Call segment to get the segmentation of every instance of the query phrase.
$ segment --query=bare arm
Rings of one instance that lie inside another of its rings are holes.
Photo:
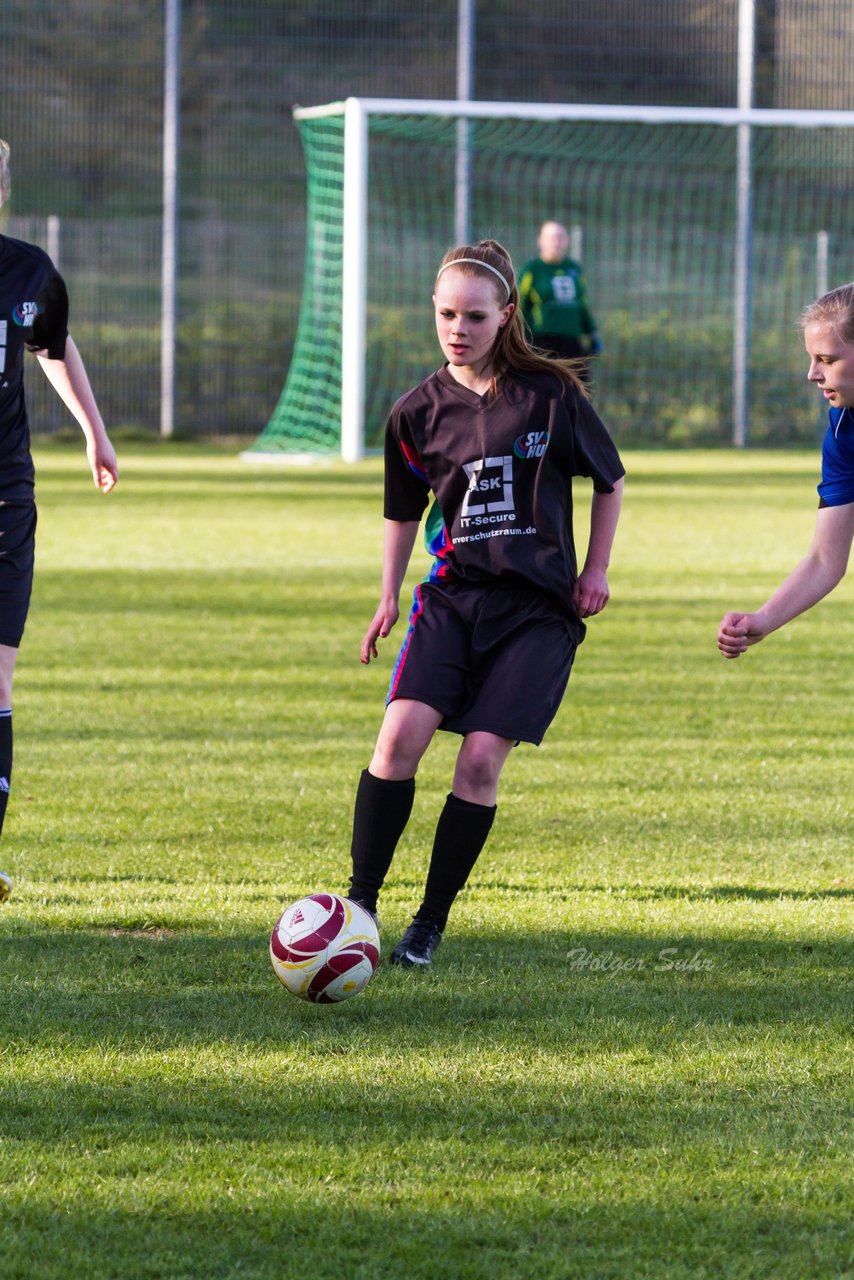
[[[44,352],[35,353],[48,380],[81,427],[86,439],[87,453],[95,485],[104,492],[109,492],[115,485],[118,479],[116,458],[93,394],[83,362],[75,343],[69,334],[66,341],[65,357],[61,360],[49,359]]]
[[[376,640],[387,636],[399,618],[399,595],[420,525],[420,521],[409,521],[405,522],[385,520],[381,599],[361,646],[361,661],[364,665],[377,656]]]
[[[611,594],[607,580],[607,571],[621,507],[624,482],[622,476],[615,484],[612,493],[594,493],[592,501],[590,534],[585,564],[573,588],[573,601],[581,618],[596,615],[605,607]]]
[[[813,606],[834,589],[846,572],[854,531],[854,503],[822,508],[818,511],[815,530],[809,551],[769,599],[754,613],[729,612],[725,615],[720,625],[717,641],[721,653],[728,658],[736,658],[747,649]]]

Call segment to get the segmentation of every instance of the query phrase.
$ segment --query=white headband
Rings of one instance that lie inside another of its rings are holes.
[[[491,272],[501,281],[505,288],[508,299],[512,291],[511,288],[503,274],[499,270],[482,260],[469,258],[459,258],[446,263],[440,267],[436,277],[437,281],[443,270],[463,264],[472,264],[483,268]]]

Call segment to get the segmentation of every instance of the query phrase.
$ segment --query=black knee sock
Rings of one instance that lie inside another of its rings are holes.
[[[355,804],[351,850],[353,870],[351,880],[350,896],[359,899],[372,911],[376,909],[377,896],[390,866],[397,844],[408,821],[414,800],[415,777],[399,781],[380,779],[363,769],[360,779]]]
[[[12,726],[12,714],[11,709],[0,709],[0,833],[3,826],[9,794],[12,768],[13,743]]]
[[[496,806],[484,806],[463,800],[450,793],[447,798],[437,825],[423,902],[417,913],[417,917],[434,919],[440,929],[444,928],[449,910],[456,896],[465,884],[490,832],[496,812]]]

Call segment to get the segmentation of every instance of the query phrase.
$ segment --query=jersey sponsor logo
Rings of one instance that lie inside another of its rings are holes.
[[[543,457],[549,442],[549,433],[544,431],[531,431],[521,435],[514,441],[513,448],[514,455],[521,459],[531,459]]]
[[[468,543],[496,537],[532,535],[536,534],[536,529],[533,525],[523,529],[516,527],[492,529],[480,531],[462,536],[457,536],[456,544]],[[488,518],[478,519],[471,523],[485,523]]]
[[[21,327],[27,328],[33,325],[38,315],[39,309],[37,302],[33,301],[26,301],[18,304],[14,309],[12,314],[14,323]]]
[[[460,518],[462,526],[467,527],[473,518],[499,514],[503,520],[515,520],[515,506],[513,494],[513,455],[503,455],[476,460],[462,465],[470,483],[461,508]]]

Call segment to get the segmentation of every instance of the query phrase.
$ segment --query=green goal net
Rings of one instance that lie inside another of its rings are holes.
[[[471,237],[494,236],[508,247],[518,268],[534,254],[538,226],[549,217],[575,228],[604,349],[595,367],[593,399],[621,443],[714,444],[732,441],[735,406],[741,386],[752,443],[814,442],[821,420],[795,324],[799,310],[822,290],[853,277],[847,207],[854,168],[854,113],[752,112],[746,168],[739,169],[744,117],[734,111],[647,109],[645,119],[519,118],[513,105],[477,104],[496,113],[467,119],[465,139]],[[344,104],[298,114],[308,173],[308,221],[304,289],[294,355],[281,398],[254,451],[260,454],[339,452],[351,457],[379,448],[387,412],[397,397],[436,367],[441,358],[433,327],[431,296],[437,262],[454,241],[459,214],[460,115],[374,101],[363,107],[354,130],[345,123]]]

